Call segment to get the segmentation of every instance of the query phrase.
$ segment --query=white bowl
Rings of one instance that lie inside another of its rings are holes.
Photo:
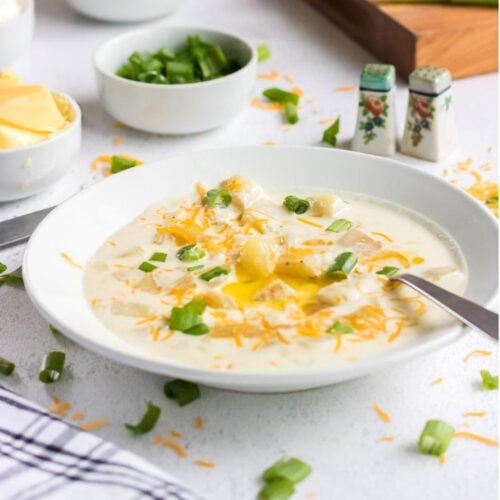
[[[67,3],[78,12],[86,16],[104,21],[115,22],[138,22],[165,16],[172,13],[178,7],[182,0],[67,0]]]
[[[130,344],[107,329],[96,317],[84,297],[81,270],[72,267],[59,256],[63,251],[83,266],[108,237],[156,201],[191,191],[195,180],[209,186],[234,173],[245,175],[268,188],[289,189],[300,186],[311,186],[361,192],[380,197],[416,210],[442,226],[452,235],[461,247],[469,268],[470,274],[466,297],[488,306],[495,297],[497,285],[498,230],[496,221],[484,206],[462,191],[443,180],[395,161],[346,151],[317,148],[254,147],[217,150],[184,154],[113,176],[83,191],[56,209],[41,223],[30,240],[24,257],[23,272],[27,292],[37,308],[46,319],[78,343],[122,363],[150,371],[218,387],[243,391],[275,392],[296,390],[322,386],[364,375],[382,367],[433,351],[465,334],[461,325],[426,332],[413,340],[388,344],[388,353],[346,366],[334,366],[315,370],[285,371],[263,373],[198,369],[168,360],[153,359],[148,350]]]
[[[97,78],[98,94],[105,109],[116,119],[131,127],[148,132],[164,134],[186,134],[204,131],[220,126],[232,118],[248,103],[256,80],[257,66],[256,51],[252,45],[236,35],[208,29],[191,27],[170,27],[164,26],[124,34],[108,41],[97,50],[94,57]],[[167,85],[143,83],[129,80],[116,76],[116,72],[134,51],[156,51],[165,46],[176,51],[185,44],[186,35],[197,34],[206,41],[220,45],[228,55],[237,59],[244,66],[232,74],[217,79],[199,83]]]
[[[29,46],[33,37],[34,23],[34,0],[23,0],[20,2],[22,10],[20,14],[12,18],[0,23],[0,70],[5,67],[13,63]]]
[[[0,201],[7,201],[24,198],[43,191],[61,179],[72,165],[79,152],[81,139],[81,112],[77,103],[67,95],[61,94],[70,104],[71,122],[63,131],[42,142],[29,146],[14,149],[0,150]]]

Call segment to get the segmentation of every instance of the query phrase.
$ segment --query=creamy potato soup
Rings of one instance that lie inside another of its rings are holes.
[[[193,185],[193,192],[181,199],[159,202],[114,234],[100,247],[85,269],[84,284],[87,299],[94,312],[107,328],[153,357],[200,368],[217,370],[268,371],[316,368],[354,363],[358,360],[388,352],[434,329],[452,325],[451,318],[407,286],[388,280],[396,273],[405,271],[424,277],[456,293],[464,292],[467,279],[465,263],[457,245],[443,230],[421,216],[397,205],[363,195],[304,188],[290,192],[267,192],[250,180],[237,175],[221,181],[219,186]]]

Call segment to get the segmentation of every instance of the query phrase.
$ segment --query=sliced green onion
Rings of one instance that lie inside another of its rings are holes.
[[[259,493],[258,500],[286,500],[290,498],[293,494],[295,492],[295,488],[293,483],[287,479],[276,479],[269,482],[263,487]]]
[[[209,332],[209,328],[207,324],[202,323],[197,325],[196,325],[183,331],[184,334],[196,336],[203,335],[207,334]]]
[[[174,307],[171,312],[169,323],[169,328],[191,335],[202,335],[208,333],[209,329],[208,326],[203,323],[202,315],[206,307],[206,303],[201,299],[195,298],[183,307]]]
[[[169,328],[173,330],[181,331],[183,332],[200,324],[202,324],[202,320],[201,315],[188,308],[180,307],[173,307],[171,313],[169,323]]]
[[[144,434],[152,430],[156,424],[159,418],[161,413],[161,409],[153,404],[148,402],[146,412],[139,423],[135,425],[129,424],[124,424],[126,428],[130,430],[133,434],[138,435]]]
[[[334,281],[341,281],[347,278],[347,276],[355,267],[357,263],[358,259],[357,255],[352,252],[343,252],[337,256],[335,262],[327,269],[326,273],[326,277]]]
[[[199,260],[206,256],[206,252],[195,244],[190,244],[179,249],[177,253],[178,259],[184,262],[191,262]]]
[[[262,62],[270,58],[271,56],[271,52],[267,44],[260,44],[256,47],[258,56],[258,62]]]
[[[139,265],[138,269],[142,270],[144,272],[148,273],[153,271],[158,268],[157,267],[156,265],[152,264],[149,262],[144,261]]]
[[[339,132],[340,128],[340,117],[338,117],[333,124],[326,129],[323,134],[322,141],[331,145],[332,146],[336,146],[337,142],[337,136]]]
[[[164,393],[168,399],[174,399],[181,407],[186,405],[199,398],[200,398],[201,393],[198,385],[194,383],[187,381],[178,379],[168,382],[164,386]]]
[[[231,204],[232,198],[231,194],[228,190],[224,189],[215,188],[208,191],[205,196],[203,200],[204,204],[211,208],[226,208]]]
[[[165,262],[167,258],[167,253],[159,252],[155,252],[149,259],[150,261]]]
[[[137,166],[137,161],[130,159],[125,158],[118,156],[112,156],[111,163],[111,174],[115,174],[133,167]]]
[[[183,307],[187,309],[188,309],[198,314],[203,314],[206,308],[206,304],[204,300],[200,298],[194,298],[188,303]]]
[[[384,275],[388,277],[391,277],[398,273],[399,269],[399,268],[391,266],[385,266],[380,270],[375,273],[379,275]]]
[[[185,269],[189,272],[191,272],[199,270],[203,268],[205,266],[203,265],[197,265],[195,266],[188,267]]]
[[[497,205],[498,203],[498,196],[493,196],[485,201],[486,205]]]
[[[64,369],[65,361],[65,352],[54,351],[49,353],[45,355],[43,360],[41,370],[39,374],[39,380],[44,383],[51,383],[55,382],[59,380]]]
[[[299,120],[299,118],[297,112],[297,105],[292,102],[286,102],[284,103],[285,109],[285,118],[287,123],[290,124],[296,124]]]
[[[329,333],[342,333],[346,334],[353,333],[354,331],[352,327],[349,324],[341,322],[337,320],[327,329],[328,334]]]
[[[293,457],[288,459],[281,459],[264,471],[263,478],[266,482],[272,481],[276,479],[286,479],[295,484],[301,481],[311,473],[311,468],[308,464],[297,458]]]
[[[455,434],[455,430],[453,426],[443,421],[437,420],[429,420],[425,425],[418,442],[418,448],[421,453],[439,456],[445,453]]]
[[[301,199],[292,195],[288,195],[290,196],[286,196],[283,202],[283,206],[291,212],[298,214],[302,214],[306,212],[310,207],[310,202],[305,199]]]
[[[337,219],[329,225],[326,229],[326,231],[338,233],[343,232],[349,230],[352,226],[352,222],[346,219]]]
[[[14,372],[16,365],[12,362],[2,357],[0,357],[0,374],[8,376],[12,374]]]
[[[5,285],[14,287],[19,288],[23,288],[24,286],[23,278],[22,273],[22,266],[10,273],[0,275],[0,286]]]
[[[482,378],[482,387],[487,390],[496,390],[498,389],[499,377],[498,375],[495,376],[491,374],[488,370],[482,370],[481,369],[480,374]]]
[[[199,277],[205,281],[210,281],[215,278],[220,276],[229,274],[228,270],[222,267],[218,266],[217,266],[207,271],[199,276]]]
[[[7,269],[7,267],[4,263],[0,262],[0,273],[2,273],[6,271]]]
[[[278,88],[270,88],[263,91],[263,95],[273,102],[278,102],[283,103],[290,102],[297,105],[299,101],[299,95],[289,92],[283,90]]]
[[[57,335],[55,336],[61,335],[61,333],[54,325],[50,324],[48,325],[49,329],[52,334]]]

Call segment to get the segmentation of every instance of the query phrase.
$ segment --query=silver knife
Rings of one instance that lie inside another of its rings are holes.
[[[48,208],[10,219],[0,222],[0,248],[6,246],[23,241],[29,238],[38,225],[50,211],[52,211],[55,207]]]

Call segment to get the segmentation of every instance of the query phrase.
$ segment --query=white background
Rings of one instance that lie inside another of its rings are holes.
[[[204,388],[201,400],[181,409],[162,395],[163,378],[111,363],[66,340],[54,338],[22,290],[0,288],[0,355],[15,361],[18,366],[15,375],[0,382],[47,407],[53,394],[73,404],[75,410],[86,412],[88,419],[109,418],[112,424],[96,432],[102,436],[132,450],[174,474],[212,500],[254,499],[260,485],[259,476],[264,468],[284,455],[297,455],[313,465],[313,474],[298,487],[297,499],[451,499],[497,499],[497,450],[480,443],[456,439],[447,452],[447,463],[442,467],[435,458],[418,454],[414,445],[427,418],[443,418],[461,429],[468,422],[471,431],[495,438],[497,431],[497,393],[480,390],[479,370],[486,367],[496,373],[496,345],[469,331],[462,340],[434,354],[355,381],[323,389],[284,395],[247,395]],[[262,74],[274,70],[291,75],[314,103],[303,106],[299,122],[290,132],[283,132],[280,114],[248,107],[228,125],[210,133],[180,138],[161,137],[112,127],[113,120],[100,107],[95,90],[91,56],[98,44],[117,34],[135,27],[102,23],[79,17],[61,0],[37,0],[36,35],[30,51],[14,67],[27,81],[41,83],[74,96],[83,110],[83,142],[79,161],[72,165],[66,178],[50,191],[24,201],[0,205],[0,220],[55,204],[102,177],[102,173],[91,174],[90,163],[97,155],[123,152],[150,162],[177,152],[235,145],[259,145],[268,140],[281,144],[318,145],[324,128],[320,120],[341,115],[341,141],[347,141],[353,134],[358,92],[335,92],[336,87],[355,85],[362,65],[374,59],[301,0],[187,0],[173,16],[150,24],[181,24],[219,28],[241,33],[255,43],[268,43],[274,55],[258,69]],[[441,175],[442,169],[470,157],[476,165],[489,161],[496,165],[497,123],[497,76],[492,74],[454,82],[453,89],[460,136],[460,150],[439,165],[401,157],[405,161]],[[182,460],[167,448],[152,447],[152,435],[133,439],[121,424],[138,420],[150,400],[164,408],[157,431],[178,430],[190,455]],[[61,382],[47,387],[38,382],[37,375],[43,354],[56,348],[67,351],[68,367]],[[0,252],[0,259],[12,269],[22,262],[23,245]],[[404,122],[407,94],[404,82],[398,82],[398,116],[400,124]],[[381,423],[371,406],[375,402],[392,415],[392,423]],[[493,356],[462,361],[465,355],[473,349],[491,349]],[[202,469],[192,464],[197,458],[217,462],[216,469]],[[465,411],[488,411],[485,418],[464,418]],[[199,414],[207,420],[203,431],[195,430],[194,421]],[[120,135],[124,143],[118,148],[112,145],[113,136]],[[271,82],[259,80],[256,95]],[[395,442],[379,442],[382,436],[395,436]],[[288,88],[290,84],[280,79],[272,84]],[[445,379],[437,386],[430,383],[438,377]]]

